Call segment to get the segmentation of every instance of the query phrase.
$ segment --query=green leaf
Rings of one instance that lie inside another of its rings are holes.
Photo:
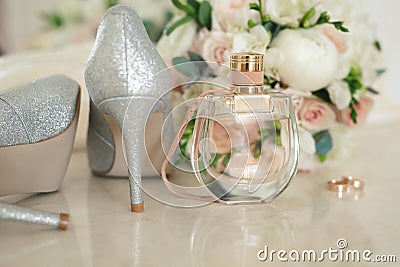
[[[192,61],[204,61],[204,59],[198,54],[190,51],[188,52],[189,58]]]
[[[325,162],[327,159],[327,155],[325,154],[321,155],[318,155],[320,162]]]
[[[172,0],[173,5],[177,8],[183,11],[188,15],[193,15],[197,12],[196,11],[191,5],[186,5],[182,4],[179,0]]]
[[[222,166],[226,168],[228,166],[232,153],[227,153],[222,161]]]
[[[361,78],[362,76],[362,71],[361,67],[357,64],[352,64],[351,69],[349,75],[354,78]]]
[[[193,135],[195,120],[196,119],[191,119],[187,124],[186,130],[185,131],[181,138],[180,142],[179,143],[179,147],[180,151],[183,156],[184,159],[190,160],[190,155],[187,155],[186,152],[186,148],[192,135]]]
[[[174,16],[172,12],[168,10],[164,13],[164,17],[163,21],[161,25],[156,25],[158,24],[153,21],[151,21],[143,20],[143,22],[151,40],[153,43],[157,43],[162,36],[164,32],[165,25],[166,25],[172,20],[173,16]]]
[[[188,52],[189,58],[192,62],[196,62],[196,64],[194,64],[198,70],[197,73],[202,77],[215,77],[214,73],[205,61],[200,55],[190,51]]]
[[[212,8],[211,4],[207,1],[201,2],[198,14],[198,18],[200,25],[205,27],[209,30],[211,30],[212,22]]]
[[[253,151],[253,157],[257,159],[258,158],[261,156],[261,152],[262,142],[261,140],[258,140],[255,144]]]
[[[325,89],[320,89],[320,90],[312,92],[312,94],[325,102],[330,103],[328,104],[333,104],[332,100],[330,99],[329,92]]]
[[[157,28],[154,22],[149,20],[143,20],[143,23],[146,29],[147,33],[152,41],[156,40],[158,38],[159,34],[159,31],[158,33]]]
[[[269,15],[267,14],[265,14],[261,16],[261,21],[262,19],[263,24],[270,22],[270,20],[271,20]]]
[[[275,123],[274,124],[276,131],[280,131],[282,128],[282,124],[277,120],[273,122]]]
[[[386,69],[377,69],[376,71],[376,75],[379,76],[384,75],[382,74],[386,73]]]
[[[350,90],[353,96],[359,89],[360,91],[363,87],[363,85],[360,80],[356,79],[350,79],[345,81],[348,83]]]
[[[197,64],[184,64],[191,62],[190,60],[183,57],[176,57],[174,58],[173,58],[172,62],[176,69],[184,75],[190,77],[199,77],[200,75],[199,71],[196,65]]]
[[[108,9],[118,4],[119,4],[119,0],[106,0],[106,8]]]
[[[311,27],[311,24],[310,19],[314,16],[316,11],[315,8],[311,8],[311,9],[307,11],[305,15],[303,17],[300,23],[300,27],[307,28]]]
[[[194,0],[187,0],[187,3],[191,6],[196,10],[198,10],[200,6],[200,3],[198,1]]]
[[[353,103],[350,103],[349,106],[350,112],[350,116],[352,120],[355,123],[353,124],[357,124],[358,120],[357,122],[357,113],[356,111]]]
[[[42,13],[41,15],[42,19],[44,19],[51,27],[58,28],[63,26],[64,24],[64,20],[61,15],[55,12],[53,13]]]
[[[378,91],[373,88],[369,87],[365,88],[367,89],[367,91],[373,94],[377,95],[380,93]]]
[[[280,146],[281,148],[282,144],[282,139],[279,133],[277,136],[276,134],[275,141],[276,146]]]
[[[381,45],[379,41],[377,39],[374,43],[375,48],[380,52],[382,51]]]
[[[210,165],[211,167],[216,168],[217,168],[218,162],[223,155],[224,154],[216,153],[217,154],[213,155],[213,160]]]
[[[167,29],[166,34],[167,36],[171,34],[175,29],[182,25],[191,21],[192,19],[193,21],[193,17],[187,16],[185,16],[174,23]]]
[[[250,29],[256,26],[258,24],[256,23],[251,19],[249,19],[247,25],[248,25],[248,29],[249,27]]]
[[[181,64],[187,63],[191,61],[190,60],[186,58],[182,57],[174,57],[172,61],[173,65],[176,65],[174,66]]]
[[[349,32],[349,30],[343,26],[343,23],[345,23],[341,21],[337,21],[335,22],[330,22],[330,24],[332,24],[336,29],[341,31],[344,32]]]
[[[250,9],[254,10],[261,11],[261,10],[260,6],[256,3],[251,3],[249,4],[250,8]]]
[[[189,51],[188,54],[189,55],[189,59],[182,57],[177,57],[173,58],[172,62],[176,69],[180,72],[186,76],[193,78],[195,80],[201,77],[208,77],[215,78],[216,76],[208,65],[201,56],[193,52]],[[193,62],[192,64],[184,64],[186,63],[190,63]]]
[[[316,145],[316,151],[318,155],[326,155],[333,147],[332,139],[330,134],[329,131],[325,130],[317,133],[313,135]]]
[[[328,13],[326,12],[328,11],[323,11],[325,12],[322,12],[316,23],[318,25],[322,24],[327,23],[330,21],[330,17]]]

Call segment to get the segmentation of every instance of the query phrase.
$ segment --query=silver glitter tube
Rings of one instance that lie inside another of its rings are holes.
[[[39,224],[48,226],[56,228],[60,230],[66,230],[68,226],[69,220],[69,215],[62,213],[56,213],[41,211],[36,210],[17,206],[0,202],[0,220],[7,220],[35,224]]]

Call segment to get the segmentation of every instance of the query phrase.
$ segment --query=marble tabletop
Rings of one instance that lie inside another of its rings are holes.
[[[188,209],[169,207],[145,195],[146,211],[136,215],[129,211],[128,194],[128,181],[124,179],[99,178],[91,175],[84,148],[78,149],[74,152],[63,186],[59,192],[31,196],[18,201],[19,205],[45,210],[70,212],[71,224],[67,231],[50,230],[45,227],[0,221],[0,266],[278,266],[286,264],[276,259],[261,261],[263,255],[260,250],[294,250],[314,250],[318,253],[330,247],[337,250],[337,240],[346,239],[347,249],[363,251],[370,250],[374,255],[394,255],[400,260],[399,232],[400,212],[397,206],[399,199],[399,159],[400,143],[398,137],[400,130],[400,119],[387,122],[370,124],[354,133],[355,148],[350,159],[338,167],[331,167],[317,173],[298,173],[285,193],[270,204],[251,206],[226,206],[222,204],[212,204],[204,207]],[[344,174],[356,176],[366,182],[363,194],[350,194],[341,197],[325,189],[328,179],[337,178]],[[337,261],[335,266],[397,266],[398,264],[351,263]],[[155,188],[163,186],[160,178],[143,179],[146,186]],[[324,262],[318,262],[315,266],[326,266],[332,263],[327,257]],[[295,266],[310,266],[306,261]]]

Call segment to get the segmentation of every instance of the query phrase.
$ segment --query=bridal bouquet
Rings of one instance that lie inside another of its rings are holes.
[[[350,130],[363,124],[373,104],[373,95],[378,93],[375,87],[375,81],[384,71],[381,66],[381,45],[375,37],[367,16],[358,13],[351,1],[339,0],[318,1],[314,0],[204,0],[171,0],[176,9],[175,16],[167,26],[164,34],[158,43],[158,50],[169,65],[201,60],[222,65],[229,65],[229,55],[234,52],[254,52],[264,54],[265,64],[265,87],[270,90],[276,90],[292,95],[298,120],[300,144],[300,170],[310,171],[329,163],[339,162],[348,156],[351,143],[348,137]],[[175,99],[185,100],[196,97],[209,88],[197,86],[188,86],[176,93]],[[213,77],[227,78],[226,74],[214,69]],[[184,138],[190,138],[190,130]],[[183,144],[190,142],[184,139]]]

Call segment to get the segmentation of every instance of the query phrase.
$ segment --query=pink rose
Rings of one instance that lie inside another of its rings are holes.
[[[360,98],[359,103],[360,101],[360,105],[354,105],[355,109],[357,113],[357,124],[354,123],[351,118],[350,115],[351,112],[349,108],[348,108],[341,113],[341,117],[339,119],[340,122],[344,122],[347,125],[353,128],[358,127],[364,124],[366,120],[368,114],[372,108],[373,106],[373,99],[369,97],[365,96]]]
[[[211,139],[215,142],[216,148],[218,153],[226,153],[230,152],[232,148],[237,147],[243,147],[245,145],[261,139],[259,123],[256,120],[248,122],[244,121],[240,124],[233,120],[234,121],[226,121],[224,126],[219,123],[220,122],[214,121],[211,125]]]
[[[225,53],[226,51],[232,49],[232,36],[226,33],[218,31],[214,31],[210,32],[206,30],[202,30],[199,34],[197,39],[193,42],[193,51],[199,54],[207,61],[216,62],[214,63],[222,64],[226,62]]]
[[[217,153],[229,153],[231,150],[232,146],[231,142],[230,137],[227,131],[222,125],[217,122],[213,122],[212,124],[211,131],[211,136],[213,141],[215,142]]]
[[[335,112],[329,107],[329,105],[322,102],[316,99],[312,98],[304,99],[303,104],[299,111],[298,115],[301,125],[305,128],[312,131],[317,131],[326,129],[330,127],[334,122],[336,118]]]

